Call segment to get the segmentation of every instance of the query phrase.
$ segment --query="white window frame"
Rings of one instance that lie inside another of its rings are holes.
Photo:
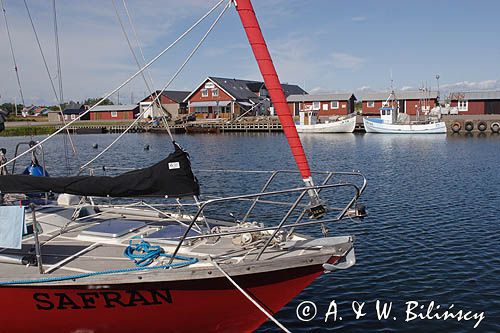
[[[208,97],[208,89],[202,89],[201,92],[201,97]]]
[[[111,111],[111,117],[113,118],[117,118],[118,116],[118,112],[116,111]]]
[[[326,104],[322,104],[322,110],[324,111],[328,111],[328,104],[324,103]]]
[[[331,109],[339,109],[339,101],[331,101],[330,104]],[[334,106],[334,103],[336,103],[336,106]]]
[[[214,97],[218,97],[219,95],[219,89],[217,88],[213,88],[212,90],[211,88],[212,96]]]
[[[367,107],[370,108],[374,108],[375,106],[375,102],[373,101],[367,101]]]
[[[71,114],[70,117],[71,121],[72,120],[76,119],[76,115],[75,114]]]
[[[457,105],[458,111],[464,112],[468,111],[468,100],[458,100],[458,101]]]
[[[320,110],[321,107],[321,103],[318,101],[313,101],[312,104],[312,110]]]

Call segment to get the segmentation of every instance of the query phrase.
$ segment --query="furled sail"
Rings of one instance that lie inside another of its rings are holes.
[[[32,193],[43,192],[66,193],[83,196],[112,197],[134,197],[161,196],[178,197],[199,195],[199,184],[191,169],[188,154],[175,143],[175,151],[163,160],[150,167],[131,171],[114,177],[106,176],[83,176],[61,177],[38,177],[26,175],[12,175],[0,176],[0,193]]]

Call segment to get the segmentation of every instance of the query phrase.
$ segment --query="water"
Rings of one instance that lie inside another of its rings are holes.
[[[275,316],[292,332],[326,331],[373,332],[377,331],[420,332],[471,332],[477,320],[413,320],[406,323],[405,302],[416,301],[427,306],[432,300],[443,310],[454,304],[451,311],[455,313],[461,309],[479,313],[484,311],[485,318],[475,331],[482,332],[500,332],[500,260],[498,256],[500,248],[499,186],[500,136],[473,137],[432,135],[408,136],[367,134],[363,135],[309,135],[302,140],[313,169],[346,170],[359,169],[366,175],[369,184],[362,201],[367,204],[369,216],[362,221],[338,224],[331,228],[332,234],[350,234],[356,236],[357,264],[348,270],[322,276]],[[193,168],[294,169],[294,164],[282,134],[226,134],[216,135],[177,136],[178,141],[191,153]],[[128,134],[123,141],[100,161],[98,165],[144,166],[158,160],[171,149],[165,136],[142,134]],[[92,148],[92,144],[97,142],[103,147],[114,139],[116,135],[75,135],[81,163],[99,151]],[[56,174],[64,163],[60,136],[54,144],[46,146],[49,170]],[[317,317],[309,322],[301,322],[296,315],[296,308],[302,301],[313,301],[317,306]],[[375,301],[393,302],[391,316],[386,320],[377,320]],[[365,316],[356,320],[351,307],[353,301],[364,302]],[[230,186],[241,187],[236,178],[231,184],[214,179],[202,180],[202,184],[223,187]],[[330,315],[328,322],[323,322],[329,305],[334,299],[339,311],[336,322]],[[0,145],[12,150],[19,138],[0,138]],[[259,331],[278,331],[273,323],[265,323]],[[147,143],[152,148],[148,151],[142,149]]]

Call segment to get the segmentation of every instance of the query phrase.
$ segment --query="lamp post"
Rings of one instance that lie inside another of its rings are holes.
[[[438,102],[440,102],[440,94],[439,81],[440,75],[438,74],[434,77],[436,77],[437,83],[437,90]]]

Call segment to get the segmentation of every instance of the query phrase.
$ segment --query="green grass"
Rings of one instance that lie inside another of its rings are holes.
[[[5,131],[0,132],[0,136],[23,136],[38,135],[51,134],[55,132],[56,130],[55,126],[20,126],[16,127],[9,127],[4,130]]]

